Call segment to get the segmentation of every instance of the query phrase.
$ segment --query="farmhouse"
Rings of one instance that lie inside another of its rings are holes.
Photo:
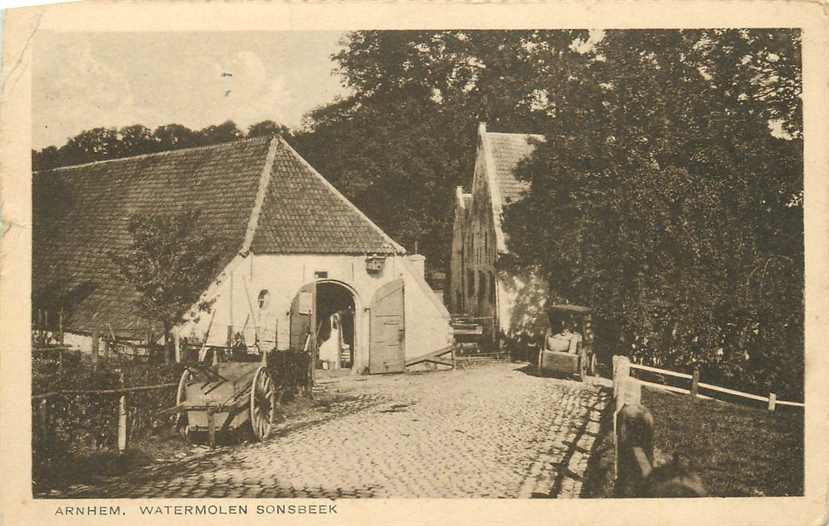
[[[335,333],[340,340],[335,366],[373,373],[402,371],[408,361],[446,347],[453,339],[448,312],[424,281],[424,257],[407,252],[343,196],[281,138],[259,138],[212,146],[172,151],[56,169],[33,176],[33,309],[47,309],[53,321],[61,311],[66,342],[88,350],[93,332],[140,340],[150,324],[134,306],[137,293],[120,275],[109,253],[126,248],[132,240],[127,228],[130,215],[201,209],[200,228],[231,242],[218,273],[201,298],[214,301],[209,313],[188,312],[174,331],[175,338],[202,341],[211,346],[225,346],[231,336],[266,350],[305,350]]]
[[[547,295],[547,286],[536,269],[504,264],[509,253],[506,234],[502,227],[503,209],[520,200],[528,188],[528,183],[517,178],[515,173],[520,162],[532,154],[537,143],[544,140],[542,135],[487,132],[486,124],[480,123],[478,131],[476,160],[470,193],[465,193],[462,187],[456,188],[452,249],[450,261],[450,285],[449,300],[451,312],[455,315],[475,318],[482,324],[485,338],[494,343],[502,336],[513,336],[543,323],[542,309]]]

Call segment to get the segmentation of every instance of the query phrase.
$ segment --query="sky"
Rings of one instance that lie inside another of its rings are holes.
[[[231,119],[242,129],[256,122],[268,119],[296,128],[301,126],[302,116],[312,109],[348,92],[334,72],[330,55],[340,48],[342,32],[78,33],[40,32],[36,38],[33,50],[32,83],[32,148],[39,149],[49,145],[62,146],[68,138],[86,129],[142,124],[152,129],[160,125],[174,123],[197,129]]]

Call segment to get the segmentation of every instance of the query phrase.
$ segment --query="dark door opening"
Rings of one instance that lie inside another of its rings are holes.
[[[316,293],[316,339],[318,347],[318,360],[317,367],[325,369],[350,369],[354,363],[355,337],[354,323],[355,315],[355,304],[353,296],[350,290],[344,286],[333,282],[323,282],[317,284]]]

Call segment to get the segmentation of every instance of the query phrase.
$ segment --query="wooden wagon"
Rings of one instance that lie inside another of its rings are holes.
[[[592,347],[593,338],[591,309],[583,306],[564,304],[555,304],[548,307],[547,310],[551,323],[567,320],[571,322],[582,336],[581,340],[575,345],[575,349],[565,350],[550,349],[546,340],[542,342],[538,356],[537,366],[540,374],[572,375],[577,376],[582,380],[588,375],[595,375],[597,359]]]
[[[294,372],[292,376],[305,376],[308,360],[292,363],[288,360],[275,360],[283,355],[303,353],[273,352],[235,353],[231,362],[214,360],[211,365],[204,363],[189,364],[182,374],[178,385],[175,411],[179,413],[177,427],[185,439],[192,440],[195,436],[207,437],[212,446],[215,442],[216,434],[239,430],[249,426],[255,440],[262,440],[267,437],[277,416],[277,409],[286,387],[274,376],[280,367],[296,367],[303,370]],[[292,375],[279,374],[283,379]]]

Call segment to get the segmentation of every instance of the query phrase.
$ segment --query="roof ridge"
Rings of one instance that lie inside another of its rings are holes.
[[[325,186],[329,189],[350,208],[371,225],[384,239],[388,241],[392,248],[401,253],[406,253],[405,249],[395,241],[368,217],[353,203],[347,198],[323,176],[283,138],[281,136],[277,138],[283,146],[287,148],[289,152],[297,158],[311,173],[322,181]]]
[[[41,170],[32,171],[33,175],[60,170],[67,170],[112,162],[137,159],[155,156],[162,156],[199,150],[231,146],[246,143],[264,142],[272,140],[277,136],[263,136],[259,137],[241,138],[236,140],[213,144],[174,149],[109,159],[88,162],[79,164],[62,166]]]
[[[258,227],[262,209],[266,196],[268,188],[273,177],[273,166],[279,142],[276,137],[272,137],[270,141],[264,165],[261,172],[259,184],[243,242],[240,252],[245,253],[249,252],[254,239],[255,234]]]

